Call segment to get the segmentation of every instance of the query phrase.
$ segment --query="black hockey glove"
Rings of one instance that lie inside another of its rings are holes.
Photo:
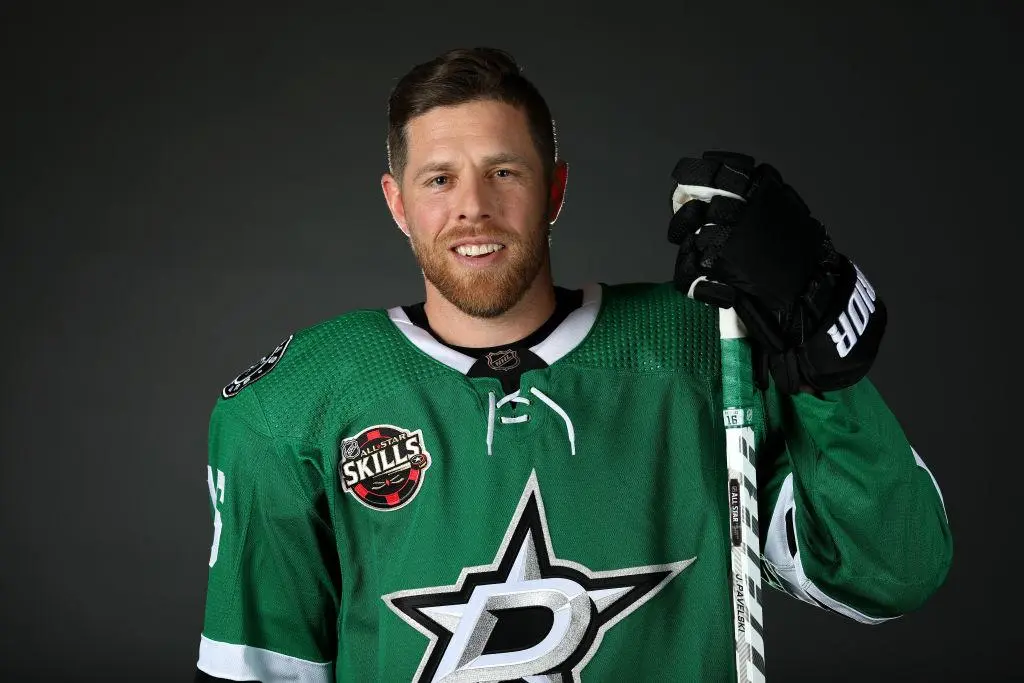
[[[669,241],[679,245],[674,276],[675,288],[691,297],[723,308],[733,306],[755,344],[754,366],[759,387],[766,388],[768,371],[781,391],[792,394],[806,387],[819,391],[840,389],[854,384],[868,372],[880,345],[887,319],[885,306],[861,271],[849,259],[836,251],[823,225],[811,216],[808,207],[773,167],[741,154],[713,151],[704,153],[701,159],[682,158],[671,173],[677,184],[673,197],[673,214],[668,233]]]

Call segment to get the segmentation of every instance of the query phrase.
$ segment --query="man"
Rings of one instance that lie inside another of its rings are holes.
[[[208,593],[196,680],[415,681],[735,680],[717,305],[734,306],[756,342],[763,428],[757,492],[764,571],[773,585],[811,603],[865,623],[878,623],[919,607],[945,579],[952,545],[938,486],[865,375],[877,349],[886,310],[862,274],[840,253],[774,170],[741,155],[712,153],[676,166],[679,187],[706,187],[716,197],[683,205],[672,217],[670,236],[681,248],[673,283],[596,286],[573,291],[553,286],[547,238],[563,203],[568,167],[558,158],[549,108],[507,53],[484,48],[451,51],[413,69],[397,85],[389,100],[389,163],[381,184],[392,217],[408,238],[425,277],[425,300],[413,306],[354,311],[294,334],[224,389],[211,420],[208,479],[214,522]]]

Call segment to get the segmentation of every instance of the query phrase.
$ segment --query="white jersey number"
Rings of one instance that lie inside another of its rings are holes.
[[[222,470],[217,470],[216,486],[212,469],[208,464],[207,469],[207,474],[209,494],[214,508],[214,533],[209,562],[209,566],[213,567],[217,560],[222,528],[222,522],[221,513],[218,503],[224,503],[225,481],[225,476]],[[218,499],[218,490],[219,492],[219,502]]]

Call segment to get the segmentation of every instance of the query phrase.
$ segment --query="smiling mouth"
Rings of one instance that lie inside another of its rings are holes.
[[[487,243],[485,244],[467,244],[456,246],[451,250],[462,256],[471,257],[477,257],[489,255],[505,248],[503,244],[497,243]]]

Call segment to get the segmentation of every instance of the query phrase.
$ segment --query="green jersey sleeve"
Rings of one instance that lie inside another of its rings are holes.
[[[339,564],[325,496],[321,462],[316,449],[294,441],[273,436],[263,413],[255,386],[216,403],[210,420],[208,480],[213,528],[205,611],[198,663],[199,670],[216,677],[233,680],[333,681],[340,579]]]
[[[952,541],[944,504],[937,482],[906,438],[904,431],[871,382],[866,378],[848,388],[816,396],[811,394],[781,395],[771,386],[765,397],[766,419],[766,452],[774,455],[760,473],[765,479],[761,518],[770,521],[762,531],[766,574],[771,583],[798,598],[866,623],[878,623],[920,607],[945,579],[952,558]]]

